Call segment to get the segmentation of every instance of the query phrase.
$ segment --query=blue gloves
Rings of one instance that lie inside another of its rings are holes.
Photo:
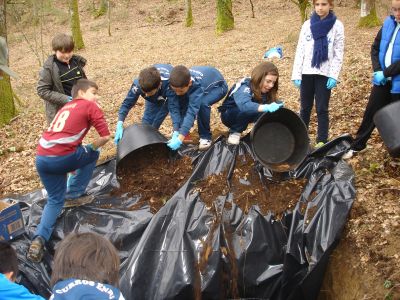
[[[378,71],[373,73],[373,84],[376,85],[384,85],[386,84],[387,80],[384,75],[383,72],[384,71]]]
[[[69,96],[68,98],[68,102],[72,101],[72,96]]]
[[[330,90],[331,89],[335,87],[336,87],[337,83],[337,80],[333,79],[334,78],[329,77],[326,85],[326,88]]]
[[[273,112],[277,111],[280,107],[283,107],[283,102],[278,104],[279,103],[273,102],[271,104],[267,104],[261,105],[262,111],[263,112]]]
[[[173,131],[172,138],[171,139],[177,138],[179,135],[179,131]]]
[[[173,137],[168,141],[167,146],[173,150],[177,150],[182,144],[182,142],[178,137],[173,135]],[[179,133],[178,134],[179,136]]]
[[[296,88],[300,88],[301,84],[301,80],[294,80],[292,81]]]
[[[117,124],[114,140],[114,143],[117,145],[118,144],[122,137],[124,128],[123,127],[123,121],[118,121]]]

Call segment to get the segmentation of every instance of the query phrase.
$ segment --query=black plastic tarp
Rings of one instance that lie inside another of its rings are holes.
[[[252,156],[247,138],[239,146],[227,145],[224,138],[219,138],[207,152],[201,153],[189,148],[181,152],[193,158],[193,173],[187,181],[166,203],[156,214],[152,214],[147,206],[135,211],[126,210],[140,199],[140,195],[118,198],[110,192],[118,186],[115,173],[116,165],[115,159],[98,166],[87,191],[94,194],[96,200],[91,204],[79,207],[65,209],[57,221],[56,227],[42,263],[36,264],[29,262],[25,256],[29,241],[28,235],[32,234],[40,218],[46,199],[45,191],[41,190],[22,196],[12,197],[21,201],[26,224],[27,234],[12,242],[17,250],[21,272],[18,280],[33,291],[48,298],[50,292],[49,283],[54,247],[65,235],[73,231],[82,232],[92,231],[103,235],[110,239],[119,251],[121,259],[121,273],[120,287],[126,299],[229,299],[233,298],[284,299],[316,299],[318,295],[330,254],[338,242],[355,197],[354,174],[350,166],[339,158],[349,148],[350,136],[343,136],[310,153],[296,170],[285,174],[275,174],[253,161],[262,181],[274,180],[277,175],[281,179],[306,178],[307,182],[295,208],[285,213],[279,220],[272,212],[263,216],[258,207],[253,205],[246,215],[235,203],[235,196],[232,192],[216,197],[212,211],[206,207],[195,187],[196,182],[209,176],[228,170],[227,183],[235,167],[235,161]],[[313,217],[307,222],[307,214],[312,211]]]

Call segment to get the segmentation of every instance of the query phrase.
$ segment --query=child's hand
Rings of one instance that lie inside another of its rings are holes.
[[[262,111],[265,112],[274,112],[278,110],[279,108],[283,107],[283,103],[279,103],[279,104],[275,102],[270,103],[272,104],[266,104],[262,105]]]
[[[338,82],[334,79],[330,77],[327,82],[326,87],[326,88],[330,90],[331,89],[335,87],[336,87],[337,83]]]
[[[301,80],[292,80],[292,81],[296,88],[300,88],[301,84]]]

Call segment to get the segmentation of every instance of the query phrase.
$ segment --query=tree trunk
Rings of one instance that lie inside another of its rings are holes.
[[[105,13],[106,13],[108,9],[108,4],[109,6],[108,2],[110,1],[106,0],[101,0],[100,2],[100,6],[98,10],[97,11],[95,16],[98,17],[105,15]]]
[[[295,4],[299,9],[301,16],[301,22],[304,23],[308,18],[308,9],[311,5],[309,0],[291,0],[291,2]]]
[[[217,0],[217,13],[216,30],[217,34],[230,30],[234,28],[234,19],[232,11],[232,0]]]
[[[192,9],[191,0],[185,0],[186,17],[185,24],[186,27],[191,27],[193,24],[193,20]]]
[[[7,123],[16,115],[16,111],[13,99],[13,93],[9,76],[0,70],[0,126]],[[0,36],[7,39],[6,14],[6,0],[0,0]]]
[[[360,15],[361,19],[360,17],[359,24],[358,22],[359,27],[372,27],[379,26],[382,24],[377,15],[376,10],[375,4],[375,0],[361,0],[360,8],[361,6]]]
[[[80,24],[79,13],[78,4],[78,0],[70,0],[71,23],[71,29],[73,38],[75,45],[75,49],[80,49],[84,48],[84,44],[81,31]]]

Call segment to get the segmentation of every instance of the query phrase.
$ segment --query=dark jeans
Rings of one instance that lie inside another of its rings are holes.
[[[158,103],[154,103],[146,100],[145,103],[145,108],[142,119],[142,123],[144,124],[148,124],[152,126],[158,130],[160,126],[168,114],[168,112],[169,114],[167,101],[165,101]]]
[[[236,106],[228,109],[222,112],[221,113],[221,120],[223,124],[229,128],[229,133],[241,133],[247,129],[248,124],[256,122],[259,117],[264,113],[260,112],[248,112],[244,111],[244,112],[240,111],[238,107]]]
[[[328,77],[320,75],[302,75],[302,80],[300,89],[301,105],[300,112],[300,116],[303,121],[308,129],[309,125],[311,112],[315,101],[317,116],[318,123],[317,136],[316,143],[321,142],[325,143],[328,141],[329,123],[329,103],[331,92],[331,90],[326,88]]]
[[[358,151],[362,150],[366,148],[366,144],[372,133],[375,127],[373,120],[373,118],[376,112],[385,106],[400,99],[400,94],[390,94],[391,87],[391,83],[389,81],[386,85],[382,86],[373,85],[367,106],[365,110],[361,124],[357,132],[356,137],[351,146],[352,149]]]

